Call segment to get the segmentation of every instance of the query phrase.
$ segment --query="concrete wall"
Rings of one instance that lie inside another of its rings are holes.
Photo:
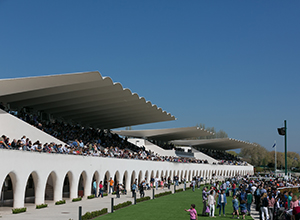
[[[40,204],[44,203],[45,194],[47,179],[51,174],[54,196],[54,202],[62,199],[64,179],[68,173],[70,184],[70,198],[78,198],[78,186],[81,173],[83,177],[84,193],[84,197],[91,195],[91,187],[94,174],[98,185],[100,180],[104,180],[104,176],[111,177],[117,176],[122,184],[123,178],[124,174],[126,187],[130,191],[131,179],[137,178],[144,179],[145,175],[148,181],[151,176],[164,176],[173,178],[174,174],[180,177],[186,177],[189,181],[194,176],[200,176],[210,180],[213,174],[220,176],[226,176],[253,174],[253,166],[238,166],[220,165],[198,164],[177,163],[152,161],[134,160],[113,158],[93,157],[70,155],[66,155],[43,153],[8,150],[0,149],[0,193],[7,174],[11,177],[13,188],[13,207],[16,208],[24,207],[24,201],[26,185],[30,175],[32,175],[35,187],[35,204]]]

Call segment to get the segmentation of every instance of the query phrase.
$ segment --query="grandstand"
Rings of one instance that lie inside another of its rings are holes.
[[[0,206],[24,207],[28,203],[42,204],[48,202],[53,202],[68,198],[86,197],[92,194],[92,184],[94,180],[99,184],[100,180],[104,181],[105,185],[110,177],[124,184],[127,191],[136,178],[139,182],[145,180],[149,182],[152,177],[165,178],[177,176],[189,180],[194,176],[200,176],[207,180],[216,174],[223,177],[241,174],[253,174],[253,169],[252,165],[240,166],[229,164],[217,165],[217,160],[199,151],[186,152],[164,149],[155,144],[143,139],[135,140],[120,137],[117,133],[113,133],[110,129],[141,124],[175,120],[175,117],[135,94],[128,89],[124,89],[120,83],[113,83],[109,77],[102,77],[99,72],[80,73],[0,80],[0,137],[0,169]],[[203,135],[210,135],[207,131],[196,128],[182,128],[180,133],[157,130],[156,138],[162,141],[166,138],[174,137],[183,138],[199,132]]]

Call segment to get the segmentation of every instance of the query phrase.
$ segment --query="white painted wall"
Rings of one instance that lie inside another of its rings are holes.
[[[124,174],[127,175],[126,182],[126,188],[130,190],[131,178],[132,174],[137,179],[140,173],[143,178],[146,175],[149,181],[151,173],[157,173],[172,177],[175,174],[181,177],[185,176],[190,181],[192,177],[192,174],[201,176],[207,179],[211,178],[213,173],[217,173],[223,176],[230,176],[238,174],[253,174],[253,166],[240,166],[218,165],[182,163],[161,162],[112,158],[92,157],[43,153],[9,150],[0,149],[0,191],[1,193],[3,183],[7,175],[10,175],[13,184],[14,198],[13,206],[16,208],[24,207],[24,202],[25,190],[28,178],[32,174],[35,186],[35,203],[40,204],[44,203],[44,198],[46,183],[49,176],[52,173],[54,180],[54,201],[62,200],[62,189],[64,180],[67,173],[70,173],[70,198],[77,198],[79,178],[82,173],[84,173],[85,179],[84,195],[87,196],[91,194],[91,188],[93,175],[96,174],[97,178],[97,184],[104,179],[105,173],[109,171],[109,176],[114,177],[115,174],[119,174],[120,183],[122,182]]]

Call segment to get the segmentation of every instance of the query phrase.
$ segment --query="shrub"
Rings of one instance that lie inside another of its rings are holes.
[[[44,208],[48,206],[48,204],[39,204],[41,205],[36,205],[36,209],[39,209]]]
[[[113,193],[112,191],[112,195],[115,195],[116,194],[115,190]]]
[[[67,202],[65,200],[61,200],[56,202],[55,201],[55,205],[59,205],[64,204]]]
[[[108,195],[107,193],[103,193],[103,197],[105,196],[109,196]]]
[[[81,201],[83,199],[80,197],[76,198],[73,198],[72,201],[73,202]]]
[[[18,208],[12,209],[12,213],[14,214],[23,213],[21,212],[26,212],[27,208],[23,207],[25,208]]]
[[[146,197],[145,197],[137,199],[136,200],[137,203],[140,202],[148,200],[150,200],[150,197],[148,196]]]
[[[175,192],[182,192],[184,190],[182,189],[179,189],[175,190]]]
[[[191,189],[191,187],[186,187],[186,191],[187,190]]]
[[[85,213],[82,217],[82,220],[87,220],[92,219],[99,216],[107,213],[108,212],[106,207],[105,209],[104,207],[104,209],[96,211],[90,212]]]
[[[126,207],[132,204],[132,202],[130,201],[126,201],[128,202],[121,203],[117,205],[114,206],[114,210],[115,210]]]
[[[158,193],[160,194],[155,194],[155,198],[156,198],[167,195],[172,194],[172,192],[170,191],[166,191],[168,192]]]
[[[91,195],[86,198],[91,199],[95,198],[95,195]]]

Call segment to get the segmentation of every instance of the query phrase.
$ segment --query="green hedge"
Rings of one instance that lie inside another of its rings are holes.
[[[116,191],[112,192],[112,195],[115,195],[116,193]]]
[[[175,190],[175,192],[182,192],[184,190],[182,189],[179,189]]]
[[[137,203],[140,202],[148,200],[150,200],[150,197],[148,196],[146,197],[145,197],[137,199],[136,200]]]
[[[115,206],[114,205],[114,210],[115,210],[125,207],[132,205],[132,202],[130,201],[126,201],[128,202],[121,203]]]
[[[83,199],[80,197],[76,198],[73,198],[72,201],[73,202],[81,201]]]
[[[48,204],[39,204],[41,205],[36,205],[36,209],[39,209],[44,208],[48,206]]]
[[[86,198],[91,199],[95,198],[95,195],[91,195]]]
[[[21,212],[26,212],[27,208],[23,207],[25,208],[18,208],[12,209],[12,213],[14,214],[23,213]]]
[[[166,191],[168,192],[158,193],[160,194],[155,194],[155,198],[156,198],[167,195],[172,194],[172,192],[170,191]]]
[[[103,193],[103,197],[105,196],[109,196],[108,195],[107,193]]]
[[[55,205],[59,205],[64,204],[67,202],[65,200],[61,200],[56,202],[55,201]]]
[[[187,190],[191,189],[191,187],[186,187],[186,191]]]
[[[95,218],[99,216],[107,213],[108,212],[106,207],[105,209],[104,207],[104,209],[96,211],[90,212],[85,213],[82,217],[82,220],[87,220]]]

